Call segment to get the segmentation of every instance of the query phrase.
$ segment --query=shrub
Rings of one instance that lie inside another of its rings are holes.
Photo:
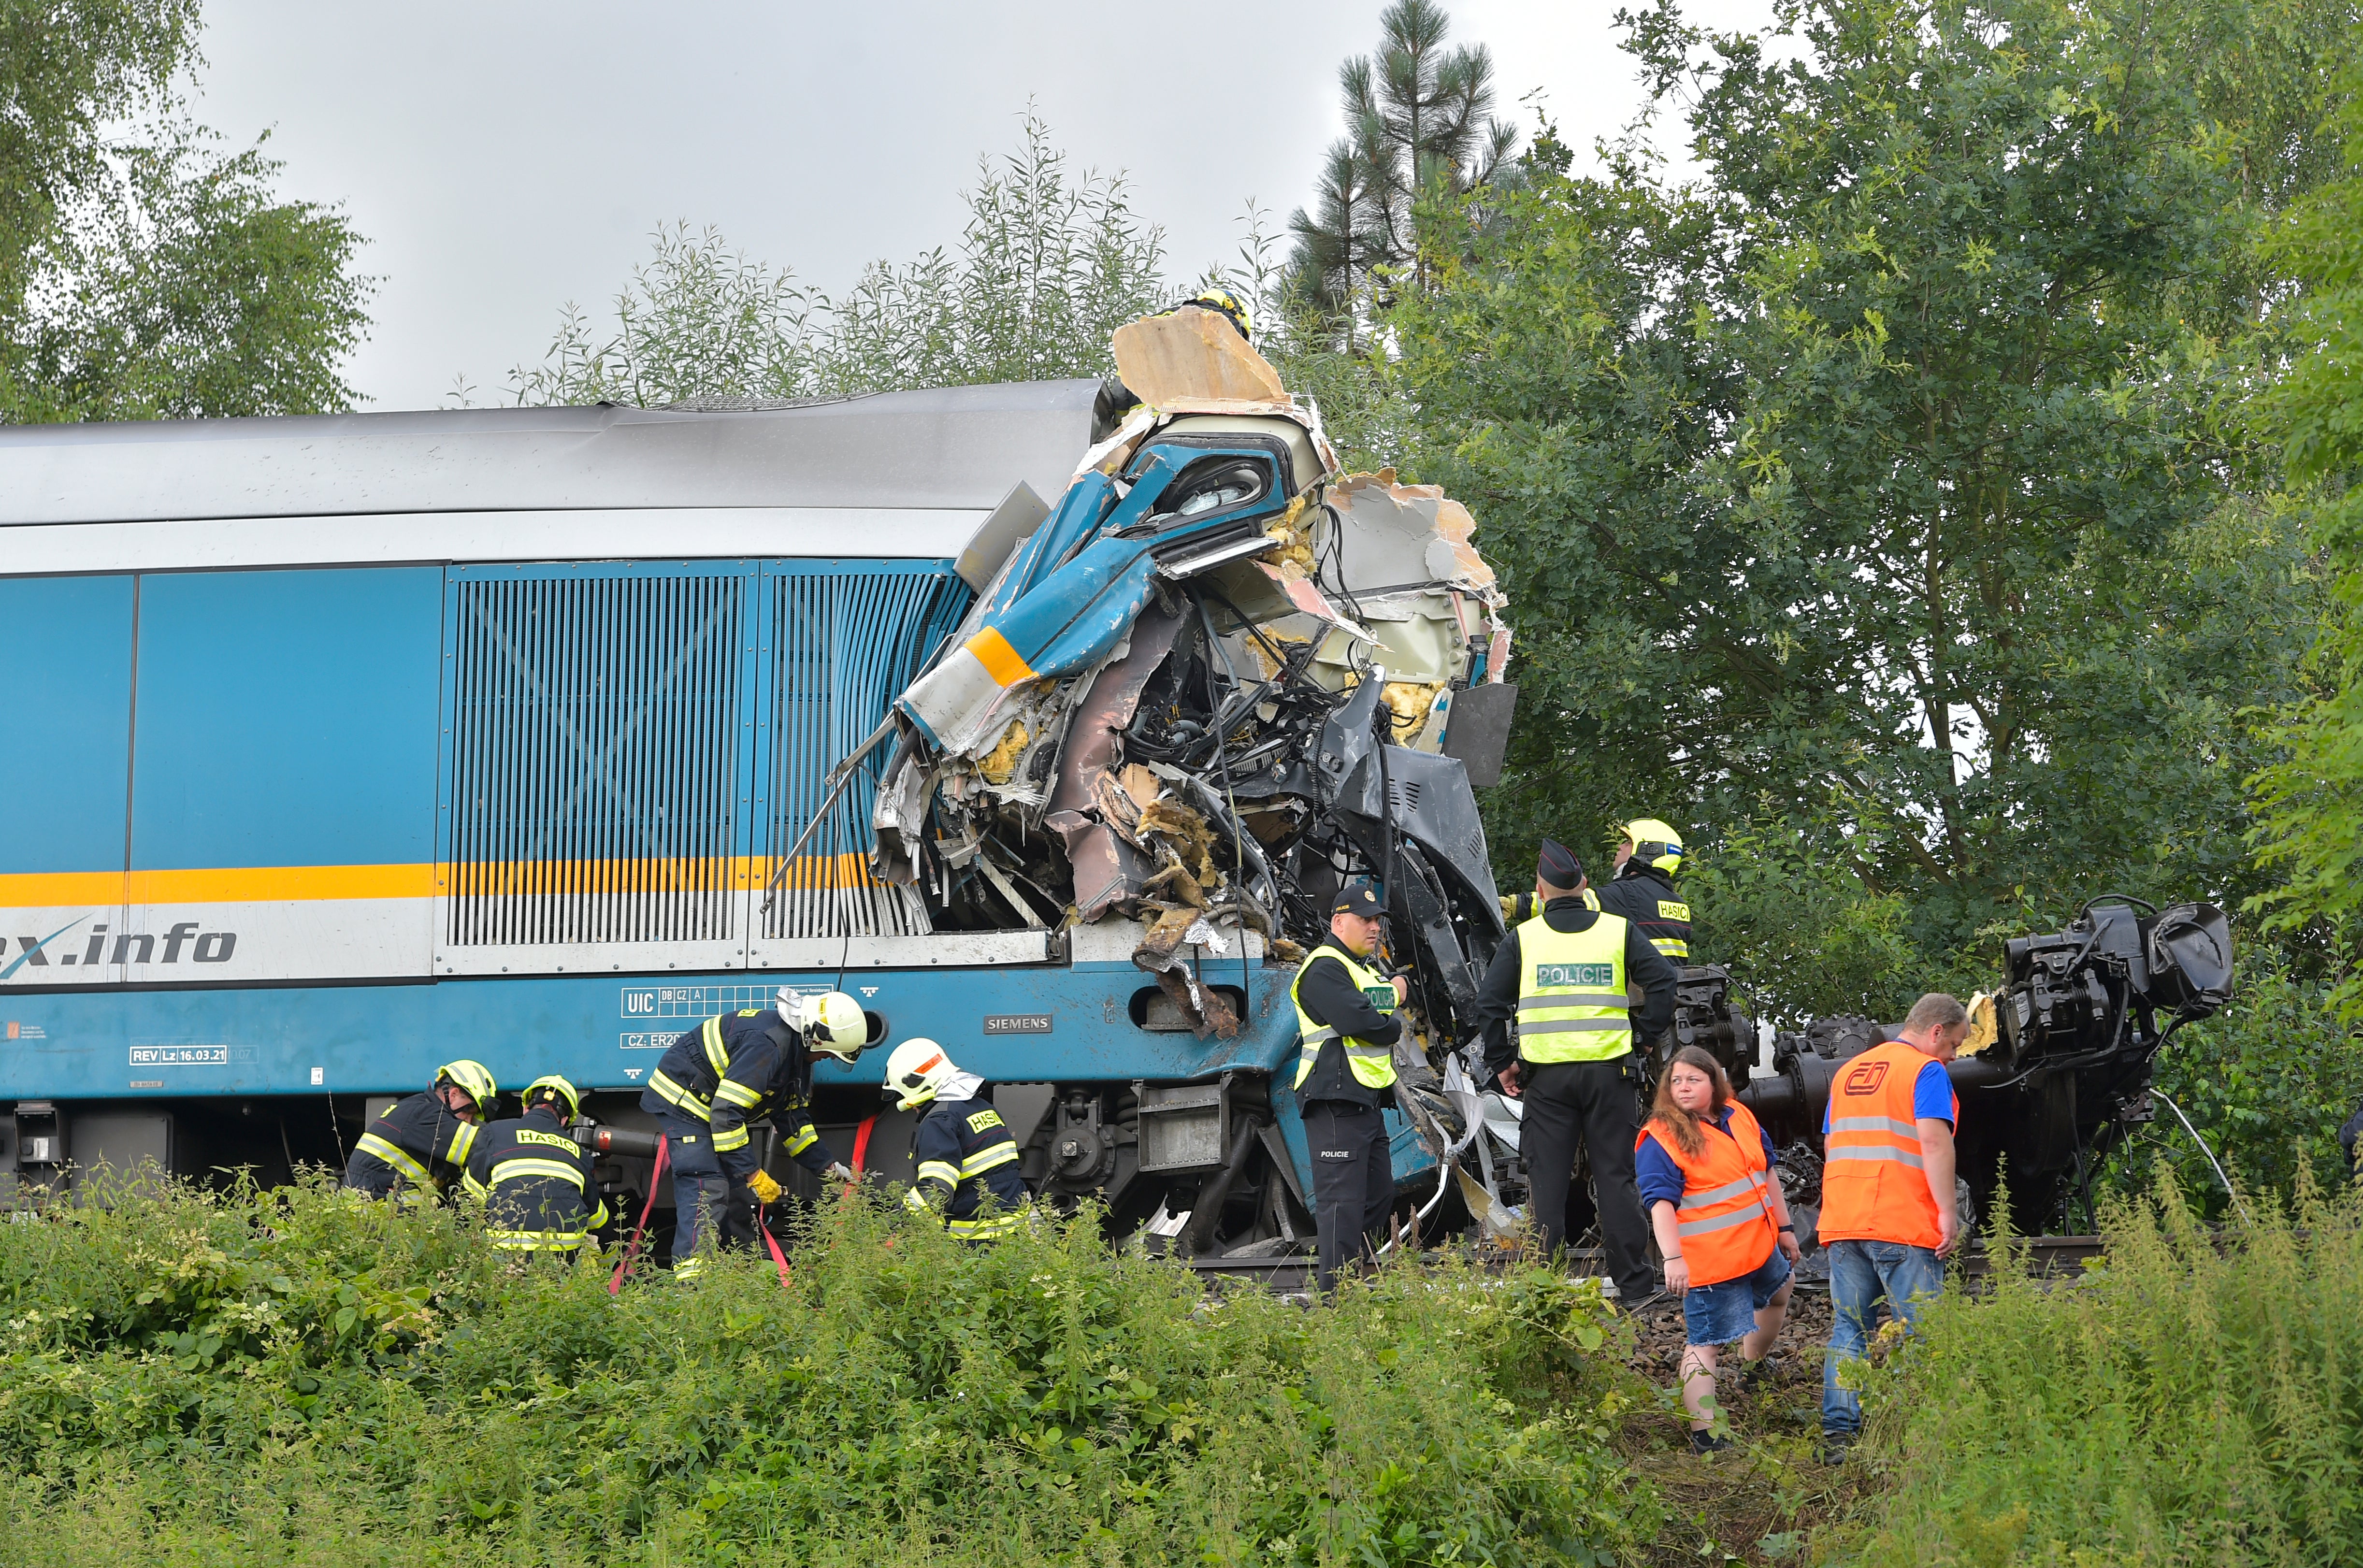
[[[2355,1402],[2356,1349],[2363,1334],[2363,1202],[2322,1197],[2301,1173],[2293,1224],[2271,1204],[2255,1203],[2256,1226],[2222,1236],[2206,1230],[2169,1178],[2154,1197],[2108,1205],[2106,1263],[2072,1285],[2046,1290],[2004,1271],[1990,1298],[1948,1297],[1925,1318],[1924,1338],[1875,1375],[1869,1454],[1893,1484],[1874,1521],[1840,1545],[1840,1557],[1868,1564],[2273,1563],[2355,1562],[2363,1554],[2363,1410]]]
[[[609,1298],[604,1271],[495,1256],[459,1213],[402,1214],[317,1186],[213,1195],[166,1185],[0,1229],[0,1562],[1597,1562],[1655,1523],[1606,1449],[1616,1396],[1592,1355],[1614,1328],[1594,1286],[1538,1272],[1493,1278],[1448,1267],[1392,1270],[1311,1313],[1253,1291],[1211,1298],[1184,1269],[1106,1250],[1091,1217],[974,1252],[860,1195],[820,1211],[796,1239],[789,1289],[764,1261],[730,1260],[692,1287],[659,1278]]]

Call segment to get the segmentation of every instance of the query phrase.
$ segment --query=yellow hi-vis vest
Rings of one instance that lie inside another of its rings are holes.
[[[1324,955],[1341,962],[1354,983],[1380,1013],[1393,1013],[1397,1001],[1392,983],[1367,968],[1339,946],[1325,943],[1309,953],[1292,982],[1291,996],[1299,1018],[1302,1045],[1299,1065],[1292,1086],[1301,1087],[1311,1073],[1323,1045],[1341,1033],[1337,1029],[1316,1022],[1305,1011],[1296,991],[1306,969]],[[1374,1089],[1388,1087],[1396,1082],[1392,1046],[1373,1044],[1348,1035],[1342,1039],[1350,1072],[1358,1084]]]
[[[1632,1044],[1625,968],[1626,919],[1602,912],[1588,929],[1573,933],[1557,932],[1541,914],[1517,928],[1522,968],[1517,1019],[1520,1059],[1533,1063],[1609,1061],[1629,1053]]]

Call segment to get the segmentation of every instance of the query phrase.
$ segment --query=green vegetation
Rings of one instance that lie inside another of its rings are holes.
[[[352,270],[361,240],[338,209],[275,195],[278,164],[255,147],[232,150],[188,117],[175,90],[199,63],[195,0],[0,0],[0,423],[294,414],[342,410],[354,400],[340,364],[364,334],[371,282]]]
[[[409,1217],[313,1185],[267,1194],[147,1190],[0,1230],[0,1563],[709,1563],[1591,1562],[1656,1529],[1655,1507],[1608,1452],[1622,1398],[1598,1368],[1614,1329],[1592,1287],[1535,1271],[1503,1278],[1399,1270],[1312,1313],[1254,1290],[1210,1302],[1186,1272],[1149,1258],[1109,1256],[1090,1220],[977,1252],[858,1198],[826,1210],[793,1248],[793,1288],[783,1290],[768,1262],[737,1262],[689,1288],[660,1280],[609,1298],[605,1272],[502,1259],[451,1211]]]
[[[2155,1201],[2121,1202],[2109,1213],[2107,1264],[2076,1286],[2047,1292],[2006,1274],[1991,1298],[1947,1300],[1928,1318],[1925,1340],[1891,1361],[1869,1396],[1870,1459],[1892,1486],[1869,1520],[1828,1560],[1866,1564],[2290,1563],[2353,1562],[2363,1550],[2363,1422],[2353,1399],[2355,1350],[2363,1324],[2363,1199],[2324,1199],[2301,1182],[2295,1223],[2263,1207],[2255,1224],[2218,1240],[2169,1184]]]

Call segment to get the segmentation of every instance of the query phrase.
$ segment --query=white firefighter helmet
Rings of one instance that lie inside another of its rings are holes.
[[[930,1101],[957,1068],[940,1046],[931,1040],[920,1037],[904,1040],[893,1051],[886,1065],[883,1092],[897,1098],[896,1109],[910,1109]]]
[[[804,995],[785,985],[777,991],[776,1007],[783,1021],[799,1031],[808,1048],[850,1063],[870,1042],[868,1018],[857,1000],[845,993],[833,991],[818,995]]]

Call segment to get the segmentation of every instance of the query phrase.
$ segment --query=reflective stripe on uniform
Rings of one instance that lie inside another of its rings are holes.
[[[715,1131],[712,1137],[712,1147],[718,1151],[732,1151],[748,1146],[749,1140],[749,1130],[743,1122],[737,1126]]]
[[[1757,1221],[1762,1212],[1758,1207],[1751,1207],[1711,1218],[1678,1223],[1678,1234],[1685,1238],[1714,1232]]]
[[[660,1069],[650,1074],[649,1088],[668,1103],[701,1120],[711,1121],[711,1111],[709,1103],[672,1079]]]
[[[479,1124],[462,1123],[455,1134],[448,1158],[450,1163],[464,1169],[480,1129]]]
[[[967,1157],[960,1167],[960,1173],[963,1178],[973,1177],[1004,1164],[1017,1161],[1020,1157],[1020,1152],[1014,1141],[1005,1140],[1001,1143]]]
[[[729,1104],[744,1109],[751,1109],[761,1102],[762,1096],[759,1092],[736,1082],[726,1080],[717,1083],[713,1098],[715,1102]]]
[[[1850,1161],[1871,1162],[1892,1162],[1925,1171],[1925,1161],[1922,1155],[1881,1146],[1857,1146],[1828,1149],[1825,1157],[1825,1164]]]
[[[1612,1018],[1573,1019],[1554,1019],[1519,1023],[1519,1035],[1523,1037],[1570,1032],[1617,1031],[1629,1032],[1629,1019],[1626,1016]]]
[[[583,1179],[579,1166],[562,1161],[520,1156],[505,1159],[492,1166],[492,1185],[496,1188],[504,1183],[523,1179],[540,1178],[563,1181],[581,1192],[583,1186]]]
[[[1831,1118],[1828,1131],[1833,1134],[1858,1132],[1890,1132],[1899,1137],[1916,1140],[1919,1135],[1916,1123],[1886,1117],[1842,1117]]]
[[[1764,1182],[1751,1173],[1748,1176],[1713,1189],[1695,1193],[1686,1193],[1678,1207],[1681,1210],[1695,1210],[1747,1195],[1753,1189],[1763,1187]]]
[[[1021,1213],[1010,1212],[985,1218],[949,1221],[947,1229],[956,1239],[974,1240],[993,1239],[1021,1228],[1025,1218]]]
[[[573,1251],[579,1250],[588,1238],[588,1230],[553,1231],[488,1230],[484,1233],[494,1248],[505,1251]]]
[[[957,1186],[961,1177],[960,1169],[944,1161],[928,1161],[918,1165],[915,1179],[919,1182],[937,1180],[950,1186]]]
[[[1541,1013],[1570,1006],[1591,1006],[1626,1007],[1629,1002],[1628,994],[1624,992],[1604,993],[1554,992],[1546,995],[1520,999],[1517,1010],[1520,1014]]]
[[[817,1132],[810,1123],[804,1123],[790,1139],[786,1145],[786,1153],[792,1157],[813,1146],[819,1141]]]
[[[1689,943],[1681,939],[1664,938],[1651,940],[1652,945],[1663,955],[1674,959],[1687,960],[1689,956]]]
[[[726,1076],[730,1060],[721,1028],[724,1015],[717,1015],[705,1020],[700,1030],[700,1037],[709,1062],[718,1081]]]
[[[405,1151],[379,1135],[365,1131],[357,1141],[357,1148],[376,1157],[413,1182],[422,1186],[432,1185],[432,1179],[427,1168]]]

